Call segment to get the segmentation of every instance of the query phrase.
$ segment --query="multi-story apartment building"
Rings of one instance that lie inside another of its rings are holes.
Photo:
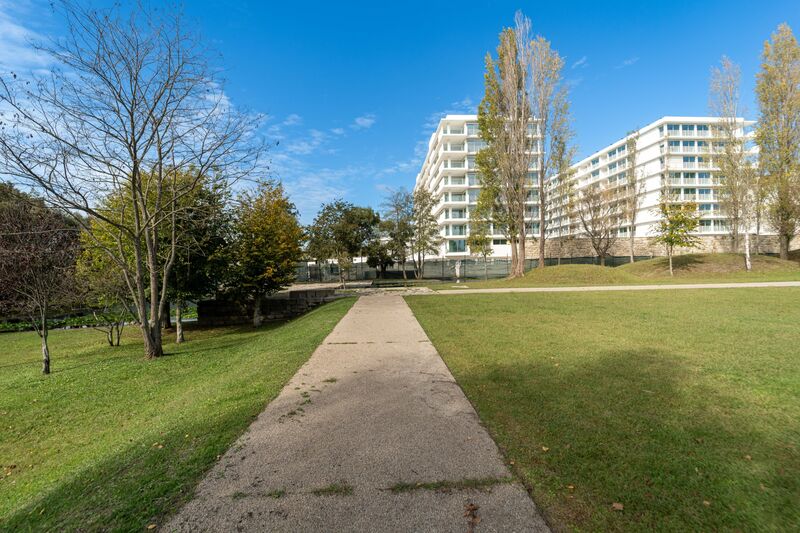
[[[469,210],[475,208],[481,186],[478,178],[475,156],[486,144],[480,137],[476,115],[448,115],[441,119],[437,128],[430,138],[427,155],[415,182],[415,189],[424,188],[433,193],[438,200],[434,213],[439,222],[442,241],[439,256],[444,257],[464,257],[470,253],[466,244],[469,229]],[[528,236],[532,237],[539,232],[538,183],[537,173],[531,169],[528,177],[530,186],[526,203],[526,228]],[[492,232],[494,255],[498,257],[511,257],[511,248],[502,232],[493,227]],[[533,139],[532,162],[536,160],[539,145],[535,132],[535,124],[531,124],[530,134]]]
[[[721,177],[714,156],[722,151],[724,144],[719,127],[721,119],[709,117],[678,117],[668,116],[660,119],[586,157],[571,167],[572,193],[577,194],[586,187],[600,185],[609,191],[612,201],[618,201],[628,183],[627,174],[632,171],[637,183],[638,206],[635,222],[635,235],[643,238],[652,237],[659,221],[658,206],[662,193],[667,193],[675,201],[696,202],[701,214],[698,234],[724,236],[728,234],[726,217],[720,202]],[[548,235],[554,237],[567,235],[580,236],[582,231],[574,213],[570,218],[563,195],[553,194],[548,200]],[[740,118],[737,135],[750,139],[752,122]],[[619,218],[618,236],[625,237],[629,235],[630,223],[622,213]],[[636,138],[635,168],[627,168],[631,159],[628,149],[628,140]],[[548,184],[554,184],[559,177],[550,177]]]
[[[701,213],[698,235],[721,242],[728,233],[726,218],[721,205],[719,191],[721,178],[713,156],[724,146],[718,126],[721,119],[709,117],[684,117],[666,116],[638,130],[636,162],[632,170],[637,180],[637,190],[639,194],[635,233],[643,242],[654,235],[659,218],[657,207],[663,190],[676,200],[696,202]],[[480,188],[474,161],[475,153],[485,145],[479,136],[476,115],[449,115],[442,119],[430,142],[427,156],[416,182],[415,188],[425,187],[439,197],[436,212],[444,241],[441,252],[442,257],[456,257],[468,254],[467,244],[469,208],[475,205]],[[584,188],[597,184],[610,189],[612,201],[618,201],[627,182],[629,134],[571,166],[571,194],[577,194]],[[579,239],[583,232],[574,210],[570,213],[566,206],[566,199],[554,185],[559,177],[553,176],[547,179],[547,233],[552,239],[569,236]],[[538,195],[536,180],[532,180],[528,214],[530,238],[538,235]],[[503,235],[495,230],[493,236],[494,257],[509,257],[510,250]],[[617,231],[620,238],[629,235],[630,223],[620,214]],[[752,122],[741,119],[738,134],[750,139]],[[619,250],[617,255],[625,255],[625,251]]]

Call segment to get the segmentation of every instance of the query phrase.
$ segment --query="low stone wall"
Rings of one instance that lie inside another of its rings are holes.
[[[591,257],[596,255],[589,239],[583,238],[566,239],[561,242],[555,238],[546,240],[545,253],[547,258],[560,257]],[[700,242],[698,248],[686,248],[676,249],[675,254],[702,253],[720,253],[733,252],[732,239],[726,235],[706,235],[699,237]],[[634,255],[642,257],[664,256],[666,252],[663,245],[655,243],[654,238],[650,237],[634,237]],[[758,238],[758,253],[777,254],[779,250],[779,243],[776,235],[763,235]],[[623,257],[629,255],[629,241],[626,237],[617,240],[610,250],[608,255]],[[526,257],[532,259],[538,258],[538,243],[534,241],[527,241],[526,246]],[[796,238],[791,243],[790,249],[797,248],[800,243],[800,239]],[[751,252],[756,253],[755,237],[751,236]],[[741,240],[738,252],[743,253],[744,239]]]
[[[334,288],[326,289],[321,288],[310,290],[295,290],[280,292],[262,299],[261,306],[264,321],[284,320],[296,317],[305,313],[317,306],[337,298]],[[240,302],[228,300],[214,300],[202,300],[197,304],[198,314],[198,324],[202,326],[223,326],[247,324],[252,322],[253,310],[253,302]]]

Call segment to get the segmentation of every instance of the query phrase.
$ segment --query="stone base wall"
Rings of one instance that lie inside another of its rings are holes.
[[[335,289],[316,289],[312,290],[294,290],[279,293],[263,298],[261,302],[261,309],[264,321],[285,320],[299,316],[324,303],[336,299]],[[198,302],[198,324],[202,326],[224,326],[246,324],[252,323],[253,311],[254,307],[253,302],[241,302],[229,300],[205,300]]]
[[[579,238],[565,239],[560,242],[555,238],[546,240],[545,253],[547,258],[562,257],[592,257],[596,255],[589,239],[585,238]],[[727,253],[734,252],[731,239],[728,235],[704,235],[699,238],[700,242],[697,248],[686,248],[676,249],[675,253],[679,255],[693,253]],[[653,237],[634,237],[634,254],[638,257],[647,257],[664,256],[666,253],[663,245],[655,243]],[[778,236],[773,235],[763,235],[758,238],[758,253],[777,254],[779,250]],[[609,252],[609,256],[625,257],[629,255],[629,239],[621,238],[616,241]],[[526,246],[526,257],[530,259],[538,259],[538,243],[534,241],[527,241]],[[794,249],[800,247],[800,238],[794,238],[789,249]],[[755,237],[751,235],[751,253],[757,253]],[[744,253],[744,243],[742,239],[737,253]]]

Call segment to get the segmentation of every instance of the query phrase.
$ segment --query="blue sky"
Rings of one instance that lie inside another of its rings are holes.
[[[270,155],[273,174],[284,182],[306,223],[310,221],[321,203],[341,196],[355,203],[378,207],[387,188],[412,188],[428,138],[441,114],[473,112],[483,95],[483,56],[496,48],[498,31],[512,24],[515,9],[522,9],[532,20],[535,33],[545,36],[566,60],[565,76],[571,86],[572,115],[579,155],[585,155],[663,115],[702,115],[707,113],[709,70],[724,53],[742,65],[744,102],[751,118],[757,117],[753,89],[763,43],[780,22],[788,22],[796,32],[800,31],[800,5],[797,1],[749,2],[740,1],[602,2],[279,2],[190,0],[184,5],[187,17],[222,58],[227,77],[226,93],[235,104],[268,115],[264,134],[279,143]],[[59,31],[44,3],[0,0],[0,65],[16,67],[36,66],[37,58],[27,53],[25,39]]]

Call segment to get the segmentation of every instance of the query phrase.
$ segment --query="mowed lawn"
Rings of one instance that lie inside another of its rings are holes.
[[[188,329],[186,343],[165,345],[166,357],[150,361],[144,359],[137,329],[128,327],[121,347],[108,348],[101,333],[91,330],[54,331],[51,335],[52,375],[41,376],[37,337],[31,333],[0,334],[0,466],[0,530],[117,530],[142,531],[149,525],[162,523],[162,519],[190,496],[196,482],[227,449],[305,361],[354,302],[350,299],[330,303],[292,321],[258,328]]]
[[[559,528],[585,530],[738,531],[800,531],[800,288],[768,289],[720,289],[657,292],[512,294],[406,297],[409,305],[518,474],[524,479],[549,520]]]

